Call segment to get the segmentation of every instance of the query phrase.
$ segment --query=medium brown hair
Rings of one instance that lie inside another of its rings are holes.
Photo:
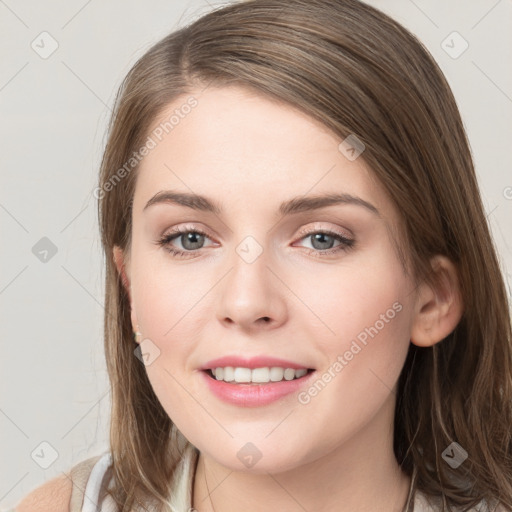
[[[401,215],[400,235],[401,260],[417,283],[434,279],[429,259],[441,253],[456,265],[465,312],[453,333],[428,349],[411,344],[398,384],[394,431],[395,458],[409,476],[417,468],[413,488],[442,498],[443,511],[455,505],[473,506],[483,498],[512,507],[512,345],[508,298],[478,187],[468,142],[454,97],[440,69],[423,45],[403,27],[376,9],[355,0],[249,0],[219,8],[159,41],[133,66],[118,91],[99,177],[99,213],[102,242],[106,257],[105,351],[112,392],[112,407],[110,439],[115,485],[111,493],[123,511],[152,500],[163,511],[184,440],[154,394],[143,364],[135,357],[129,298],[111,255],[114,244],[129,252],[131,242],[132,206],[138,167],[107,190],[106,184],[143,144],[155,119],[174,99],[204,87],[234,85],[248,87],[297,108],[318,120],[342,139],[353,133],[366,147],[363,157]],[[465,449],[469,457],[455,470],[442,460],[442,451],[455,441]]]

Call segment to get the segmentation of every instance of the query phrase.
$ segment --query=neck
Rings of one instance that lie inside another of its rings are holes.
[[[233,512],[241,510],[248,512],[279,510],[290,512],[309,510],[320,512],[377,512],[403,512],[406,504],[411,481],[409,476],[402,472],[393,453],[393,431],[389,429],[391,409],[375,417],[373,421],[344,443],[333,449],[326,449],[326,453],[312,461],[284,472],[256,474],[226,468],[204,453],[200,453],[195,474],[192,507],[199,512]]]

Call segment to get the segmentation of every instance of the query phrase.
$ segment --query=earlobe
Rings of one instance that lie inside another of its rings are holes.
[[[454,264],[446,257],[437,254],[431,261],[433,271],[435,275],[435,286],[433,287],[424,281],[420,286],[415,307],[415,314],[411,330],[411,342],[416,345],[424,347],[431,346],[441,341],[454,330],[462,317],[463,309],[463,304],[460,290],[457,270]]]

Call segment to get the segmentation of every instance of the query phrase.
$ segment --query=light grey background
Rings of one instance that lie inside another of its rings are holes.
[[[84,459],[107,451],[110,395],[104,359],[102,334],[104,262],[99,241],[95,200],[93,196],[107,122],[118,85],[135,61],[154,43],[169,32],[209,11],[215,4],[200,0],[155,0],[151,2],[80,0],[67,1],[0,0],[0,47],[1,157],[0,216],[1,228],[0,295],[2,350],[0,410],[0,507],[6,509],[14,505],[32,489]],[[510,63],[512,59],[511,0],[443,1],[409,0],[373,1],[368,2],[385,11],[415,33],[428,47],[447,76],[457,98],[472,147],[484,202],[510,292],[512,226],[512,80]],[[57,254],[34,254],[36,244],[45,236],[56,246]],[[53,38],[59,48],[45,59],[39,55],[50,50]],[[52,449],[59,455],[46,469],[40,466],[52,462]],[[464,48],[464,39],[470,46],[457,58],[452,58]]]

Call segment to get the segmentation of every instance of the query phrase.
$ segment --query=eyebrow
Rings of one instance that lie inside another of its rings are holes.
[[[344,193],[332,194],[309,196],[298,196],[281,203],[278,210],[279,214],[283,216],[307,211],[311,211],[339,204],[351,204],[363,207],[379,217],[382,216],[375,206],[359,197]],[[204,196],[193,193],[181,192],[169,190],[163,190],[154,195],[146,204],[143,211],[156,204],[167,203],[176,204],[200,211],[209,212],[219,215],[223,212],[220,205],[214,201]]]

